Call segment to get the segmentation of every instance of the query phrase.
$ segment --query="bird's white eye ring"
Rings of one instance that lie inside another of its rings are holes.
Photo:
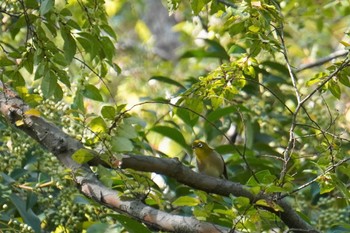
[[[203,144],[202,143],[198,143],[198,147],[201,148],[203,147]]]

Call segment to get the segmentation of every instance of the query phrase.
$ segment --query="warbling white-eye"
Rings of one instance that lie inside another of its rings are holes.
[[[205,142],[199,140],[195,140],[192,145],[192,148],[196,157],[197,165],[199,172],[203,173],[210,176],[217,177],[224,177],[228,180],[227,174],[226,167],[223,159],[222,156],[213,149],[208,146]]]

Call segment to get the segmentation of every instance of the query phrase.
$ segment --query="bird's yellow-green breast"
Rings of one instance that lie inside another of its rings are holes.
[[[197,165],[199,172],[203,173],[210,176],[219,177],[224,176],[226,179],[227,177],[226,169],[224,161],[220,154],[211,148],[204,142],[200,140],[195,140],[192,145],[192,148],[196,157]]]

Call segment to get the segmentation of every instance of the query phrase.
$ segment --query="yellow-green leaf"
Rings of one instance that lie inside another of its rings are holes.
[[[182,196],[178,198],[172,203],[175,206],[198,206],[196,205],[200,204],[200,200],[196,198],[188,196]]]
[[[105,132],[107,128],[107,126],[105,122],[102,117],[98,117],[94,118],[89,124],[89,128],[95,133],[98,133]]]
[[[39,117],[41,115],[40,111],[39,111],[36,109],[30,109],[24,112],[26,113],[24,114],[28,115],[35,116]]]
[[[86,163],[94,158],[95,156],[91,151],[85,148],[82,148],[78,150],[72,155],[72,159],[77,162],[77,163],[82,164]]]

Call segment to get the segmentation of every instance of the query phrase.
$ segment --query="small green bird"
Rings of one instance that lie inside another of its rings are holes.
[[[199,140],[195,140],[192,145],[192,148],[196,157],[197,165],[199,172],[203,173],[210,176],[217,177],[224,177],[228,179],[226,167],[223,159],[222,156],[213,149],[208,146],[205,142]]]

